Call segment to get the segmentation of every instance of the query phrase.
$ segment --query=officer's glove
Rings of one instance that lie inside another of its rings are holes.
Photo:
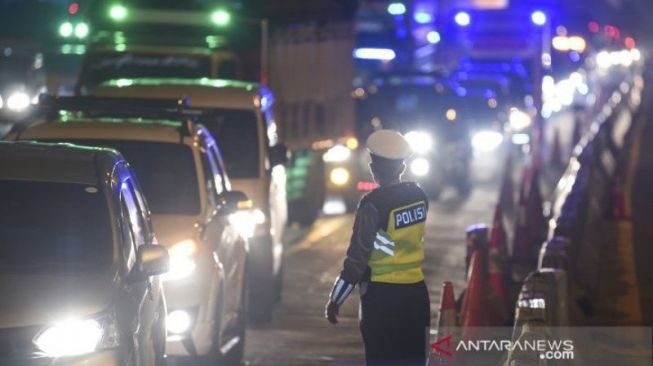
[[[339,310],[339,305],[333,301],[329,300],[329,301],[326,305],[325,312],[325,316],[331,324],[337,324],[338,322],[337,318]]]

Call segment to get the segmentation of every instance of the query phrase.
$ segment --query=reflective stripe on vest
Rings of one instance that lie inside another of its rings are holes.
[[[425,201],[420,201],[392,210],[389,214],[387,230],[380,229],[377,233],[374,244],[374,249],[368,263],[371,269],[372,274],[371,281],[378,282],[405,284],[415,283],[424,279],[421,268],[421,264],[424,258],[423,240],[427,210]]]

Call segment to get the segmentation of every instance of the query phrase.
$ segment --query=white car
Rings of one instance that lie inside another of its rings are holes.
[[[280,298],[283,262],[283,247],[282,238],[287,222],[287,210],[285,164],[287,160],[286,148],[279,140],[273,111],[274,95],[270,90],[258,84],[238,81],[210,79],[171,79],[123,79],[107,82],[94,90],[93,95],[108,97],[137,97],[145,95],[149,98],[161,98],[165,99],[187,97],[191,108],[200,108],[203,112],[200,121],[220,142],[220,146],[225,158],[226,168],[234,188],[244,192],[254,202],[255,210],[251,219],[256,225],[250,235],[250,274],[251,298],[250,309],[254,320],[261,321],[268,320],[275,301]]]
[[[140,181],[150,206],[155,233],[160,241],[168,245],[170,256],[170,270],[163,278],[168,307],[167,324],[167,354],[173,356],[205,357],[211,360],[217,360],[225,356],[239,360],[243,352],[247,313],[247,242],[239,232],[244,211],[236,211],[235,207],[248,202],[244,193],[232,191],[217,143],[208,131],[200,125],[155,119],[151,120],[140,118],[136,110],[133,117],[124,116],[134,102],[114,100],[106,102],[115,104],[115,109],[101,112],[68,110],[55,113],[57,119],[30,127],[13,137],[20,140],[59,141],[95,146],[107,146],[120,151],[131,164]],[[99,104],[83,98],[60,98],[59,103],[67,100],[83,109]]]

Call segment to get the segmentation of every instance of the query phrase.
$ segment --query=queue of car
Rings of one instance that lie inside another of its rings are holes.
[[[286,216],[284,178],[285,148],[276,140],[274,118],[267,108],[273,101],[272,93],[253,84],[221,91],[218,85],[233,83],[215,80],[212,88],[195,93],[209,101],[194,105],[187,99],[169,99],[164,87],[151,99],[139,98],[143,91],[118,97],[123,91],[106,87],[105,96],[43,98],[29,126],[10,134],[0,153],[0,185],[6,180],[8,199],[0,215],[9,218],[0,224],[1,241],[24,246],[23,234],[33,232],[34,238],[23,251],[34,251],[33,261],[16,270],[35,281],[34,274],[44,270],[62,270],[66,274],[61,308],[29,317],[28,309],[17,307],[15,315],[26,324],[0,324],[0,337],[35,331],[20,352],[0,350],[0,360],[46,364],[108,364],[160,365],[167,356],[190,357],[211,364],[224,360],[237,361],[243,356],[247,319],[268,320],[275,301],[279,298],[282,250],[281,237]],[[87,294],[95,299],[106,299],[106,305],[86,306],[83,280],[95,279],[84,271],[101,269],[109,275],[107,284]],[[84,196],[111,200],[114,192],[117,209],[102,201],[83,208]],[[61,180],[77,190],[79,196],[42,188],[61,186]],[[59,314],[68,303],[80,308],[79,314]],[[11,318],[14,310],[8,303],[1,310]],[[248,313],[250,300],[258,302],[257,311]],[[37,255],[40,251],[60,253],[63,257]],[[87,253],[84,243],[93,242],[95,252]],[[94,262],[105,259],[109,264],[102,268]],[[132,321],[114,325],[124,317],[133,317]],[[119,258],[119,249],[133,247],[133,253],[124,251]],[[101,204],[109,207],[103,218],[100,210]],[[217,138],[198,121],[215,130]],[[44,211],[40,202],[53,206]],[[83,347],[79,343],[81,338],[89,342]],[[223,160],[223,150],[227,152],[229,160]],[[110,156],[115,165],[106,166]],[[128,299],[138,300],[129,307]],[[12,246],[2,246],[10,253]]]

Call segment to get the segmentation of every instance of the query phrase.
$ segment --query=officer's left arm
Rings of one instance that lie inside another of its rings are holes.
[[[368,202],[361,205],[357,212],[352,235],[346,257],[343,264],[343,269],[334,284],[329,300],[339,306],[345,301],[357,283],[359,283],[367,270],[369,259],[374,248],[374,242],[379,225],[379,217],[377,209],[370,203]]]

